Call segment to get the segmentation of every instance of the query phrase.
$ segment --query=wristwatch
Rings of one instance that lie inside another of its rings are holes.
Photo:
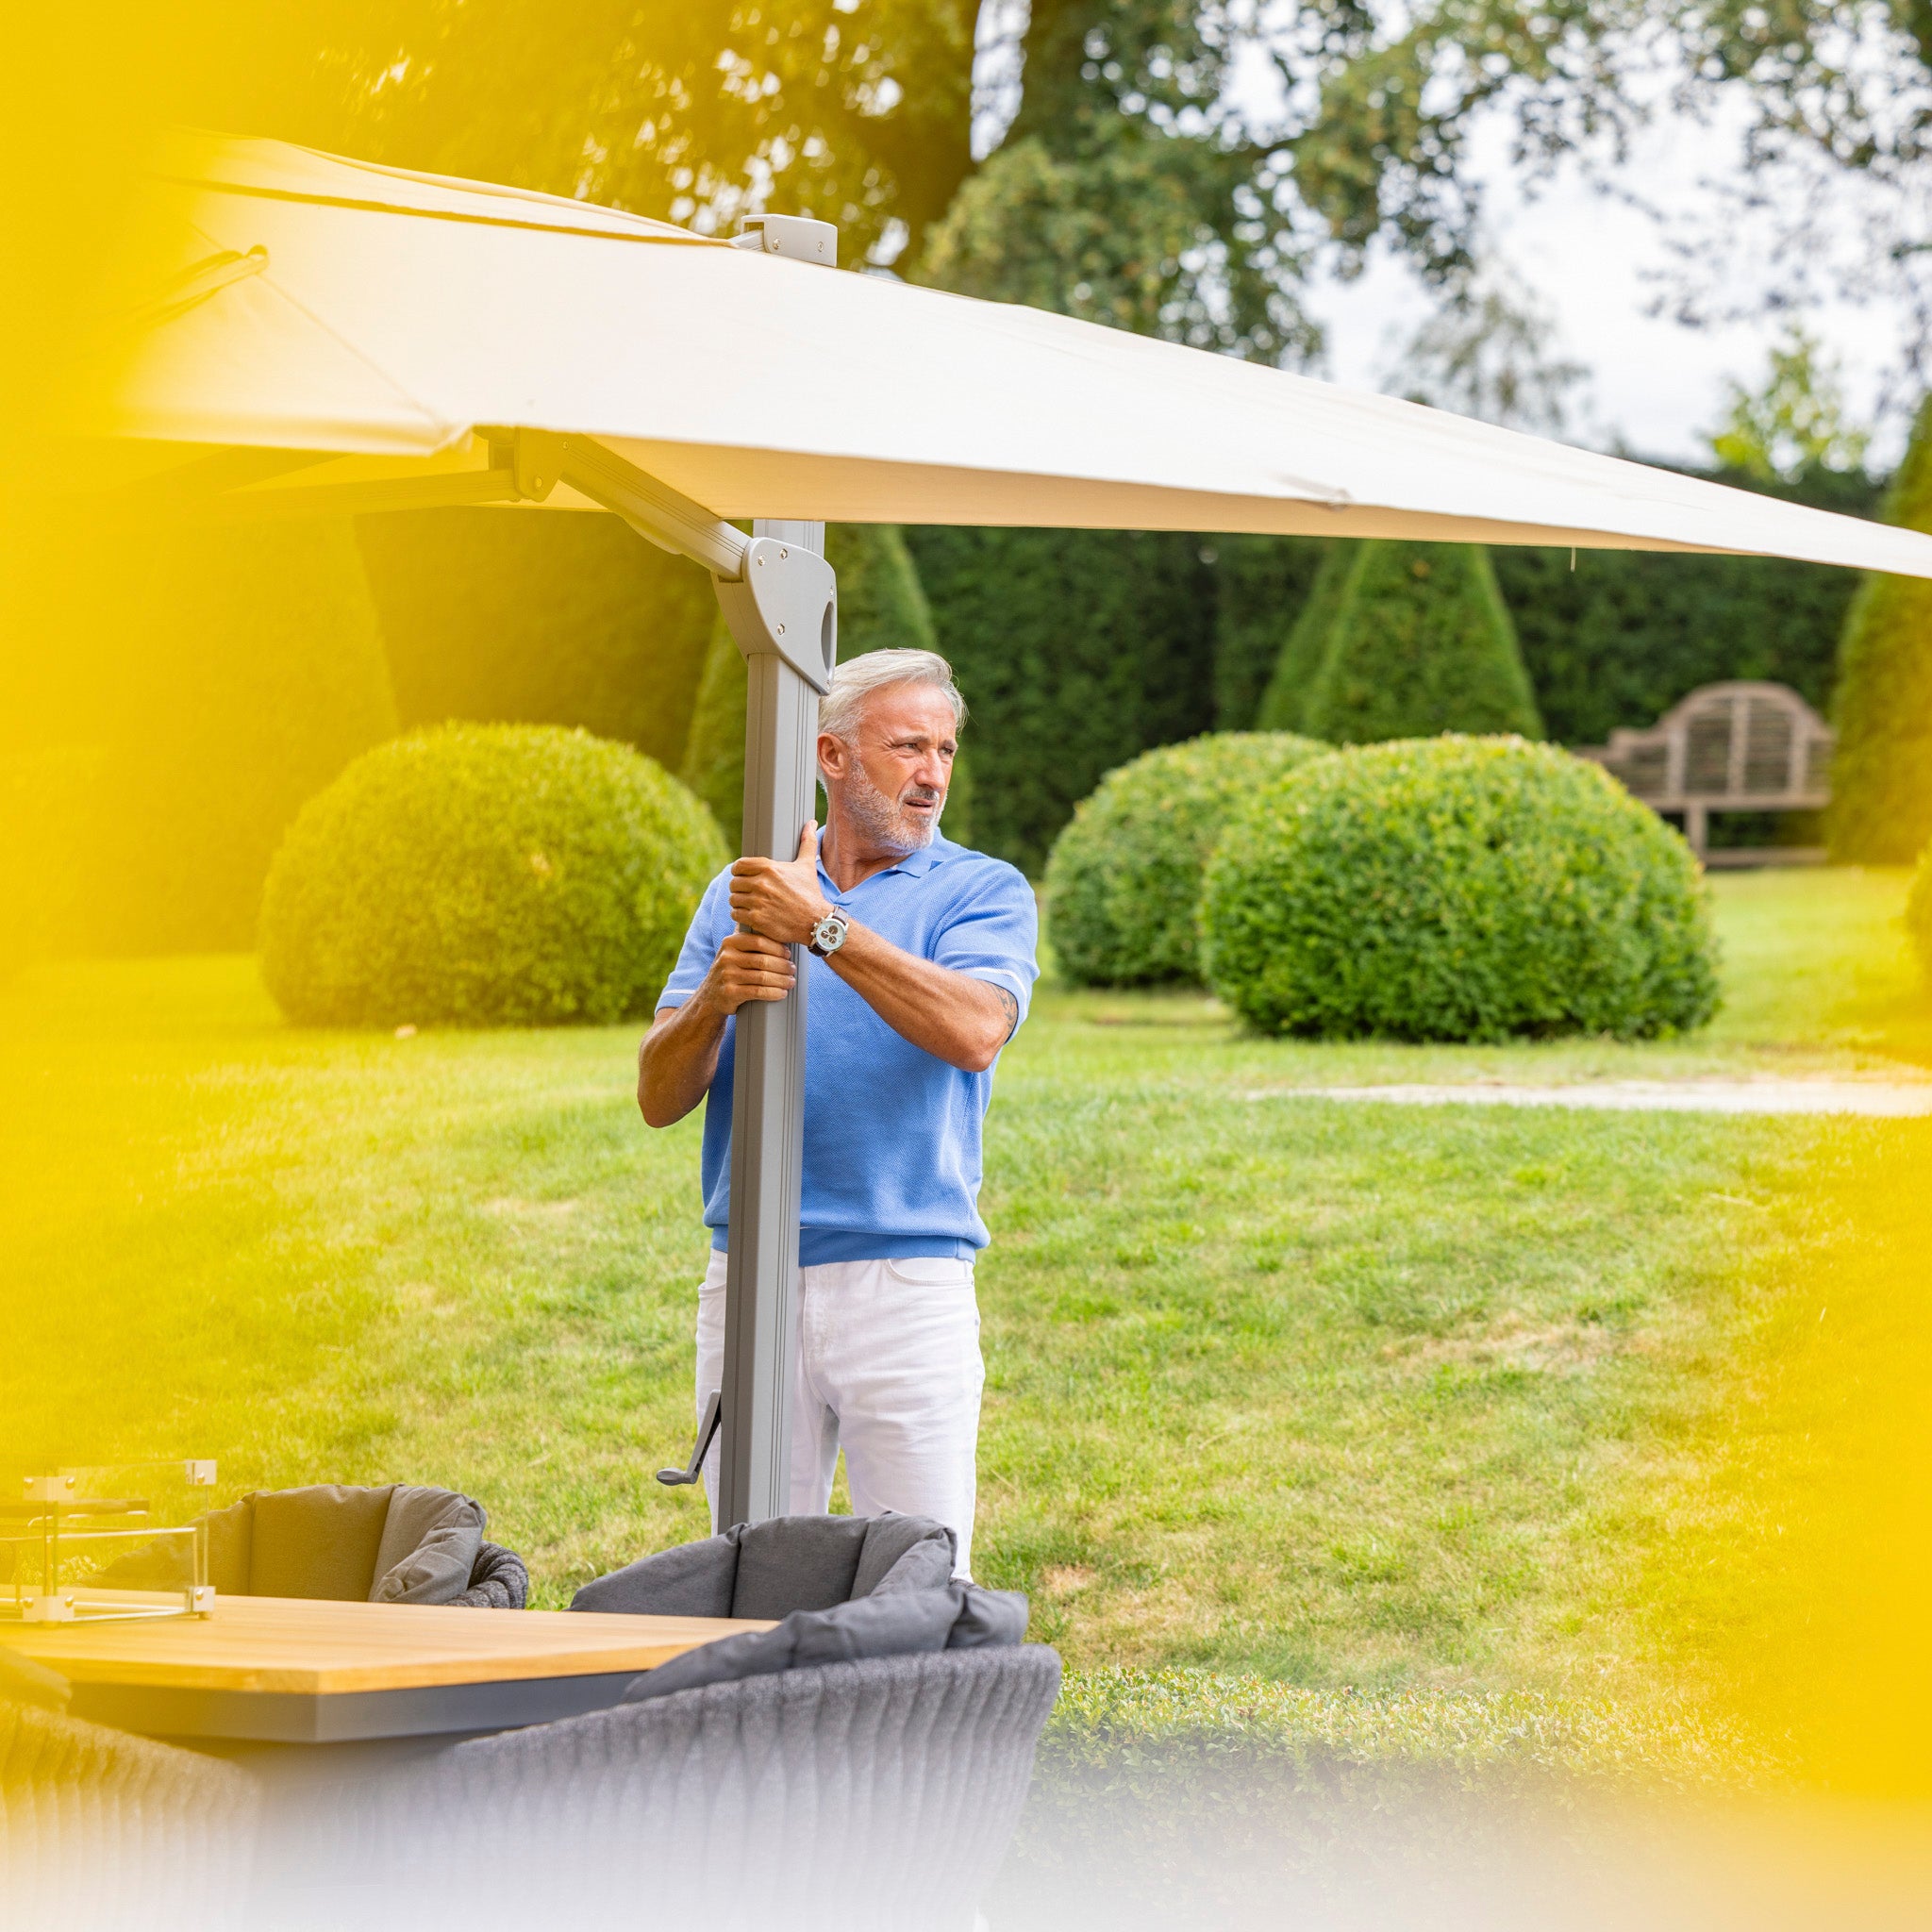
[[[808,950],[818,958],[828,958],[841,947],[848,936],[850,922],[837,909],[830,911],[810,929]]]

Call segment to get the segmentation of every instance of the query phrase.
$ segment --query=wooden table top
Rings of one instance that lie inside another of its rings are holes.
[[[579,1612],[484,1610],[462,1607],[230,1596],[217,1598],[212,1616],[79,1624],[0,1624],[0,1641],[81,1684],[322,1695],[647,1671],[691,1648],[737,1632],[771,1628],[769,1622]]]

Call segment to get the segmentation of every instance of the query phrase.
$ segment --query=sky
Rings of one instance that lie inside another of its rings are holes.
[[[1724,414],[1730,378],[1755,389],[1767,374],[1769,350],[1785,325],[1777,318],[1698,330],[1648,312],[1668,260],[1663,230],[1652,213],[1594,189],[1574,166],[1531,192],[1509,162],[1506,129],[1499,119],[1483,127],[1475,144],[1477,178],[1483,181],[1491,253],[1540,297],[1556,323],[1553,354],[1588,368],[1571,439],[1670,459],[1707,457],[1707,434]],[[1325,280],[1309,292],[1309,306],[1328,333],[1327,377],[1352,387],[1381,389],[1393,381],[1402,346],[1430,312],[1430,300],[1412,272],[1384,254],[1353,284]],[[1650,130],[1614,180],[1642,204],[1677,209],[1712,199],[1701,183],[1739,175],[1736,133],[1680,120]],[[1812,311],[1805,320],[1840,361],[1854,418],[1868,419],[1897,341],[1898,319],[1882,304],[1859,308],[1841,302]],[[1872,458],[1885,468],[1897,458],[1905,425],[1896,418],[1878,425]]]
[[[1665,227],[1653,209],[1681,221],[1719,208],[1724,187],[1742,182],[1743,101],[1708,123],[1660,109],[1634,142],[1627,159],[1594,183],[1575,162],[1541,178],[1511,160],[1507,109],[1500,106],[1475,126],[1470,148],[1472,177],[1482,192],[1485,258],[1535,295],[1555,325],[1550,355],[1588,369],[1566,436],[1570,441],[1670,459],[1708,458],[1708,434],[1725,411],[1731,379],[1757,389],[1789,317],[1694,329],[1653,310],[1670,258]],[[1432,312],[1429,294],[1404,263],[1383,251],[1354,282],[1324,276],[1304,298],[1328,335],[1324,376],[1351,388],[1396,387],[1402,347]],[[1897,409],[1876,418],[1886,370],[1896,361],[1901,318],[1882,302],[1857,307],[1840,301],[1807,311],[1801,318],[1840,367],[1853,419],[1874,429],[1872,463],[1886,469],[1901,455],[1907,421]],[[1253,51],[1235,67],[1227,100],[1260,125],[1277,122],[1280,81],[1266,58]],[[1849,214],[1859,185],[1833,176],[1833,194]]]

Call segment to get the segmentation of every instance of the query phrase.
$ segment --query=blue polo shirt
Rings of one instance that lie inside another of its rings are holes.
[[[970,1259],[991,1239],[976,1206],[982,1175],[981,1131],[992,1087],[992,1069],[975,1074],[953,1067],[899,1036],[824,961],[808,954],[806,1072],[800,1264],[927,1256]],[[1003,987],[1016,998],[1024,1020],[1036,976],[1037,910],[1030,887],[1015,867],[936,836],[932,843],[841,894],[821,865],[819,885],[829,902],[906,952]],[[736,1019],[729,1019],[707,1104],[702,1153],[705,1219],[715,1248],[726,1245]],[[707,888],[658,1008],[680,1007],[696,991],[733,925],[727,868]]]

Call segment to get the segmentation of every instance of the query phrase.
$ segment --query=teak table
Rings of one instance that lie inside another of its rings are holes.
[[[718,1637],[772,1626],[762,1622],[554,1611],[511,1611],[259,1597],[221,1597],[210,1617],[81,1624],[0,1624],[0,1641],[64,1674],[74,1686],[73,1715],[149,1735],[318,1743],[493,1730],[544,1722],[610,1707],[636,1675]]]

